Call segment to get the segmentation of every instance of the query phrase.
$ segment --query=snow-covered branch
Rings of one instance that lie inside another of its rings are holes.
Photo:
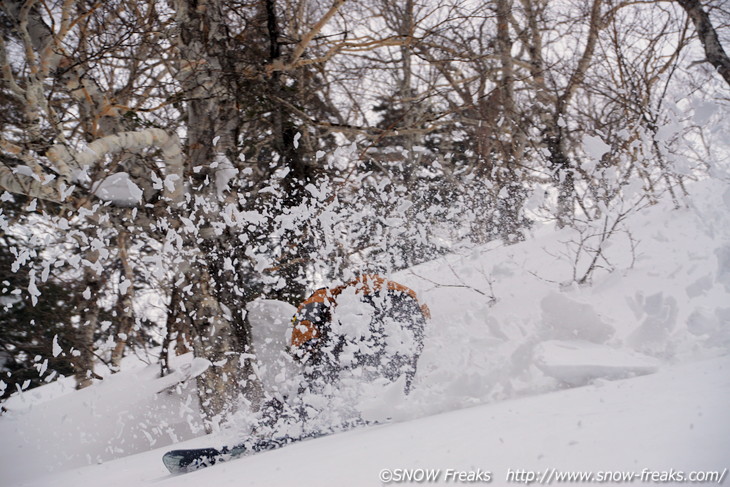
[[[55,163],[62,172],[67,171],[69,167],[81,168],[93,165],[105,156],[117,153],[123,150],[135,151],[156,146],[161,150],[166,163],[167,176],[175,176],[175,180],[169,185],[165,184],[165,196],[175,202],[179,202],[182,197],[182,155],[179,138],[175,134],[171,135],[161,129],[155,128],[150,128],[142,131],[126,132],[107,136],[96,140],[80,151],[69,151],[65,145],[57,144],[48,151],[48,158]],[[71,175],[67,173],[63,176],[69,177]]]
[[[49,160],[54,163],[61,177],[57,179],[49,178],[42,180],[33,173],[30,167],[14,171],[4,166],[0,166],[0,189],[33,197],[58,202],[63,201],[66,195],[64,193],[75,172],[96,163],[104,157],[124,150],[137,151],[153,147],[161,149],[166,165],[167,180],[164,189],[164,196],[174,202],[180,202],[182,198],[182,181],[183,161],[179,138],[174,134],[170,135],[162,129],[151,128],[140,131],[127,132],[106,136],[96,140],[80,151],[69,150],[64,144],[57,144],[50,148],[46,154]]]

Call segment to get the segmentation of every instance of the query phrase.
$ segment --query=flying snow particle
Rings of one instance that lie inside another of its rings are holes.
[[[193,359],[190,365],[189,373],[189,377],[196,377],[200,375],[208,369],[212,364],[211,362],[207,360],[202,358],[197,357]]]
[[[132,282],[128,279],[126,279],[120,283],[119,288],[121,294],[124,295],[126,294],[129,288],[132,284]]]
[[[288,167],[277,168],[273,176],[276,179],[282,179],[286,177],[292,169],[289,167]]]
[[[174,174],[170,174],[165,177],[164,184],[167,191],[171,192],[175,191],[176,181],[180,179],[179,175]]]
[[[12,172],[15,174],[19,174],[23,176],[30,177],[36,180],[40,181],[39,175],[36,175],[30,167],[26,165],[19,165],[14,168]]]
[[[63,350],[62,349],[60,345],[58,343],[58,335],[55,335],[52,342],[52,351],[53,357],[56,357],[61,354]]]
[[[61,182],[59,185],[59,189],[61,194],[60,198],[62,202],[65,201],[66,198],[72,194],[75,189],[75,185],[71,185],[70,187],[67,187],[65,183]]]
[[[584,148],[587,154],[593,159],[600,160],[603,155],[611,149],[610,145],[606,144],[600,137],[587,135],[583,140]]]
[[[48,359],[45,359],[38,367],[39,376],[41,376],[41,377],[46,373],[48,366]]]
[[[304,188],[316,199],[320,201],[324,201],[327,196],[327,192],[326,187],[323,191],[312,183],[308,183]]]
[[[40,291],[37,287],[35,281],[35,270],[29,272],[29,278],[28,291],[31,297],[32,305],[35,306],[38,301],[37,297],[41,295]]]
[[[142,200],[143,196],[143,191],[135,183],[128,179],[127,182],[127,188],[129,192],[131,199],[138,203]]]
[[[410,200],[404,199],[399,203],[399,204],[396,210],[397,213],[402,214],[406,212],[407,210],[413,206],[413,204]]]
[[[158,190],[162,190],[163,188],[163,180],[158,177],[153,170],[150,174],[150,177],[152,181],[153,185],[152,184],[153,189]]]
[[[301,137],[301,133],[297,132],[294,137],[293,140],[293,145],[295,149],[299,147],[299,140]]]
[[[69,230],[70,228],[69,221],[64,218],[60,217],[62,218],[59,218],[57,224],[59,229],[64,230]]]
[[[222,303],[219,303],[222,313],[223,317],[228,320],[232,320],[233,316],[232,312],[229,307]]]

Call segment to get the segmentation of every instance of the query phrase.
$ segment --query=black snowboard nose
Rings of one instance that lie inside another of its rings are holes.
[[[204,449],[186,450],[174,450],[166,453],[162,459],[168,469],[172,472],[183,472],[197,469],[212,465],[214,465],[221,456],[222,452],[213,448],[202,448]]]

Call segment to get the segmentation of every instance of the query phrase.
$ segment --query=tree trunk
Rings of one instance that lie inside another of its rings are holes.
[[[192,343],[192,340],[188,333],[190,328],[186,323],[183,312],[182,291],[181,287],[174,279],[170,284],[170,301],[167,308],[166,327],[166,334],[163,340],[160,364],[162,377],[171,372],[170,361],[170,355],[182,355],[191,351],[189,347]]]
[[[686,12],[696,28],[697,34],[703,46],[708,62],[713,66],[724,79],[726,83],[730,86],[730,59],[721,44],[714,28],[707,13],[703,8],[699,0],[676,0]]]
[[[210,360],[211,366],[196,379],[202,407],[209,424],[218,423],[224,416],[237,408],[245,397],[256,407],[261,399],[258,379],[240,354],[246,350],[246,345],[239,343],[239,338],[226,311],[222,308],[213,288],[211,277],[204,268],[197,267],[186,273],[186,281],[194,284],[187,297],[185,306],[191,327],[195,332],[192,343],[195,355]]]
[[[524,130],[517,126],[514,93],[515,78],[514,71],[514,59],[512,53],[513,41],[510,35],[510,17],[513,6],[511,0],[496,0],[497,28],[496,45],[500,60],[501,76],[498,82],[498,88],[495,92],[502,110],[501,114],[503,119],[500,149],[501,159],[496,176],[495,198],[500,217],[500,236],[505,243],[512,243],[521,240],[522,212],[525,195],[517,166],[521,161],[525,143]]]
[[[207,1],[204,9],[194,0],[176,0],[176,20],[179,27],[178,48],[181,52],[182,66],[177,76],[187,99],[187,155],[185,175],[191,179],[190,191],[196,191],[186,210],[191,221],[198,222],[197,231],[186,231],[181,234],[187,255],[179,274],[184,276],[184,292],[179,301],[184,309],[184,323],[174,323],[180,335],[186,327],[190,332],[193,350],[196,356],[209,360],[212,366],[197,378],[199,397],[209,427],[237,408],[243,397],[255,406],[260,400],[260,384],[250,365],[250,360],[242,358],[242,353],[253,353],[250,338],[237,330],[228,307],[223,306],[220,293],[216,286],[218,259],[224,258],[216,250],[227,236],[218,236],[210,224],[211,218],[216,218],[222,209],[215,186],[217,155],[235,153],[237,117],[235,96],[223,77],[226,39],[225,19],[221,18],[221,5],[217,0]],[[175,317],[177,310],[171,310]]]
[[[101,288],[101,284],[99,278],[94,270],[87,267],[84,270],[84,276],[89,294],[84,303],[84,308],[82,312],[82,323],[76,334],[76,349],[72,354],[72,360],[77,389],[82,389],[92,384],[92,379],[95,375],[94,370],[94,339],[98,324],[99,311],[98,300],[98,295]],[[94,257],[87,256],[87,260]]]
[[[576,67],[573,71],[565,88],[557,99],[552,120],[548,121],[545,131],[545,141],[549,154],[549,159],[555,185],[558,189],[557,224],[559,228],[571,225],[575,209],[575,175],[571,160],[565,145],[565,136],[564,129],[567,110],[578,88],[583,84],[586,74],[594,55],[599,33],[603,26],[601,19],[601,11],[603,4],[603,0],[593,0],[590,11],[587,37],[585,46]]]
[[[289,171],[282,184],[284,191],[283,203],[276,211],[282,212],[300,205],[306,193],[304,187],[313,180],[313,169],[302,156],[301,150],[294,144],[298,129],[288,108],[278,100],[288,100],[291,96],[285,86],[279,71],[271,73],[271,80],[264,89],[268,92],[273,109],[273,128],[274,148]],[[307,236],[306,232],[297,233],[287,229],[282,238],[288,242],[283,251],[276,271],[287,282],[284,288],[274,291],[273,297],[295,304],[303,298],[306,291],[305,278],[308,253]],[[268,65],[276,65],[282,59],[281,42],[281,35],[275,0],[265,0],[265,11],[269,48]]]
[[[110,360],[112,369],[115,371],[119,370],[126,346],[135,325],[135,315],[133,307],[134,297],[134,275],[132,267],[129,261],[128,250],[128,235],[127,231],[119,228],[118,239],[119,258],[121,262],[123,282],[119,285],[127,287],[122,290],[118,299],[117,314],[117,323],[118,321],[116,342]]]

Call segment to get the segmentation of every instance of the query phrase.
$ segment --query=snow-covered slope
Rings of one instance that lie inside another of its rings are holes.
[[[0,485],[144,485],[155,481],[181,486],[192,482],[241,485],[379,485],[379,469],[415,467],[491,470],[498,485],[509,469],[565,468],[574,470],[723,469],[727,466],[730,427],[730,190],[722,182],[708,181],[693,187],[690,207],[677,210],[661,203],[630,217],[620,229],[602,243],[598,269],[584,286],[573,283],[587,270],[600,239],[595,228],[584,233],[541,227],[525,242],[510,246],[493,243],[459,252],[396,274],[393,278],[414,288],[433,311],[414,392],[406,398],[396,388],[380,392],[360,406],[365,418],[394,423],[305,442],[182,477],[167,477],[159,459],[170,444],[217,445],[238,435],[235,429],[202,438],[190,383],[159,392],[182,377],[157,379],[155,367],[128,370],[82,391],[63,394],[32,392],[5,404],[10,411],[0,418]],[[251,313],[264,377],[273,384],[283,371],[274,364],[285,340],[291,308],[279,302],[263,301]]]
[[[693,187],[690,207],[674,210],[664,202],[634,215],[603,244],[600,266],[586,286],[572,283],[574,273],[581,277],[593,256],[585,247],[596,247],[598,238],[586,240],[582,254],[577,252],[578,243],[587,236],[569,228],[558,232],[549,227],[538,228],[532,240],[506,247],[497,242],[410,269],[395,276],[418,291],[433,310],[426,350],[419,366],[419,394],[423,394],[424,414],[584,383],[602,375],[600,368],[614,376],[647,372],[663,364],[678,363],[729,352],[730,348],[730,189],[723,183],[708,181]],[[577,352],[569,353],[564,342],[585,344]]]
[[[72,384],[60,382],[44,386],[56,392],[48,397],[35,395],[33,390],[7,403],[11,412],[0,419],[0,444],[2,448],[0,458],[0,485],[5,486],[39,473],[98,463],[163,446],[204,433],[195,395],[189,389],[191,385],[180,382],[190,375],[198,362],[186,356],[180,358],[176,372],[159,379],[159,368],[153,365],[106,377],[103,381],[83,390],[75,391]],[[179,384],[180,393],[169,393]]]
[[[239,459],[181,476],[168,475],[160,460],[162,449],[109,462],[37,478],[19,485],[45,487],[168,485],[181,487],[206,485],[225,486],[381,486],[381,475],[399,475],[398,469],[440,469],[440,479],[444,482],[447,469],[492,475],[493,485],[504,485],[510,472],[529,471],[585,472],[597,475],[604,472],[623,472],[640,474],[644,471],[721,472],[730,465],[730,422],[727,413],[730,402],[730,358],[725,357],[687,365],[670,367],[656,374],[464,409],[402,423],[366,428],[292,445],[282,449]]]

